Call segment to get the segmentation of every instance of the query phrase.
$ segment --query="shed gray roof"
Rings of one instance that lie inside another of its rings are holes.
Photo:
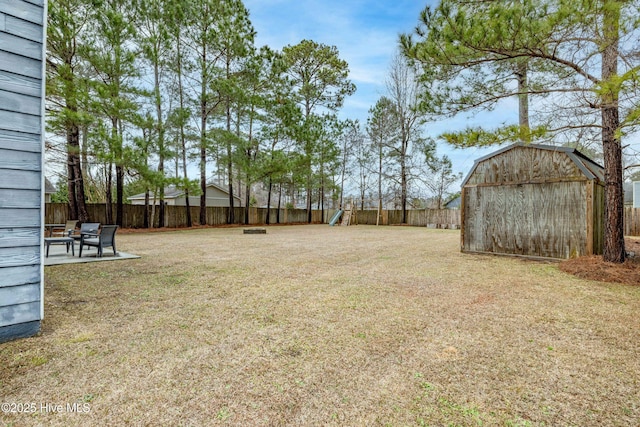
[[[506,152],[515,148],[521,147],[560,152],[564,152],[571,159],[587,178],[591,180],[595,179],[600,181],[604,181],[604,168],[586,156],[575,148],[538,144],[515,143],[511,145],[490,153],[475,160],[474,164],[462,183],[462,187],[464,187],[475,170],[478,164],[488,159]]]

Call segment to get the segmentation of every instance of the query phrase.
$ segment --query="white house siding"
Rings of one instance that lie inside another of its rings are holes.
[[[0,0],[0,342],[35,334],[39,330],[42,314],[43,277],[41,259],[43,179],[42,172],[43,93],[45,22],[45,0]]]

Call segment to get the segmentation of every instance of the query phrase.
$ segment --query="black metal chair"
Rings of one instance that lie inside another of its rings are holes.
[[[98,232],[99,234],[100,223],[92,223],[86,222],[88,223],[82,223],[79,230],[74,230],[67,235],[75,240],[80,240],[83,235],[88,235],[90,234],[97,238]]]
[[[98,257],[102,257],[104,247],[112,247],[113,249],[114,256],[117,254],[116,249],[115,235],[118,227],[117,225],[103,225],[100,230],[100,234],[91,234],[89,233],[81,234],[80,241],[80,248],[79,257],[83,256],[82,255],[83,246],[96,247],[98,251]]]

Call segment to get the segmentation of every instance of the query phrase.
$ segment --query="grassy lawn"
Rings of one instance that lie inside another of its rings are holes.
[[[559,271],[557,264],[459,253],[459,231],[404,227],[338,227],[316,226],[269,227],[267,235],[243,235],[241,228],[229,228],[118,235],[119,250],[143,256],[138,260],[58,266],[45,268],[45,318],[40,336],[0,345],[1,402],[38,403],[36,414],[0,413],[0,422],[9,425],[354,425],[376,425],[633,426],[640,424],[640,287],[586,281]],[[78,402],[88,413],[40,411],[40,403],[65,404]]]

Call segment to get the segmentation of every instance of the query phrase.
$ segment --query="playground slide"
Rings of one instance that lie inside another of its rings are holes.
[[[339,219],[342,215],[343,214],[343,210],[338,210],[333,216],[329,222],[330,227],[331,226],[334,226]]]

